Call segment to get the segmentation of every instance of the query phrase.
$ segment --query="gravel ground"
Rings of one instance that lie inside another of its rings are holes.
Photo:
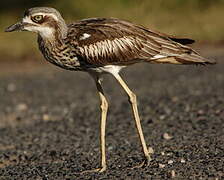
[[[0,81],[0,176],[0,180],[23,179],[125,179],[201,179],[220,180],[224,178],[224,70],[223,52],[215,57],[213,53],[205,52],[208,57],[217,59],[219,64],[212,66],[184,66],[139,64],[126,69],[122,74],[131,88],[138,96],[139,109],[143,128],[147,144],[154,149],[153,159],[147,168],[130,170],[129,168],[143,161],[143,156],[129,105],[126,96],[115,80],[109,76],[105,77],[104,87],[110,103],[106,137],[108,170],[104,173],[76,174],[81,171],[98,167],[100,162],[99,143],[99,121],[100,115],[99,102],[94,83],[87,73],[63,71],[42,61],[42,64],[33,64],[31,68],[18,63],[13,63],[9,66],[1,66]]]

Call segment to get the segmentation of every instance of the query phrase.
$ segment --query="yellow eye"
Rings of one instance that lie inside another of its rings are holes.
[[[32,21],[36,22],[37,23],[43,20],[43,15],[37,15],[32,17],[31,16]]]

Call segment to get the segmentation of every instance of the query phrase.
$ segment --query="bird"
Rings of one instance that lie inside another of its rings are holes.
[[[103,172],[107,169],[106,156],[106,141],[105,139],[107,114],[109,105],[102,86],[104,74],[109,74],[113,76],[125,91],[132,109],[132,112],[144,156],[144,161],[135,167],[144,167],[148,165],[151,159],[151,154],[145,140],[139,116],[137,105],[137,98],[134,92],[128,86],[120,74],[121,70],[129,66],[137,63],[146,62],[153,64],[162,64],[166,63],[171,64],[189,65],[193,64],[198,65],[215,64],[215,61],[203,57],[197,52],[188,46],[196,41],[188,38],[180,38],[152,30],[143,26],[132,23],[128,21],[115,18],[90,18],[81,20],[67,24],[61,14],[55,8],[47,7],[35,7],[26,10],[21,21],[6,28],[4,32],[21,31],[30,31],[39,34],[37,39],[39,48],[46,60],[55,65],[67,70],[76,71],[83,71],[88,73],[94,79],[101,103],[100,140],[101,162],[100,167],[92,170],[86,170],[86,172]]]

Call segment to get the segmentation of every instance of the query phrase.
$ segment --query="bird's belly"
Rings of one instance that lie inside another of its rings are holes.
[[[107,73],[112,74],[119,73],[121,69],[127,67],[125,66],[111,65],[108,65],[104,66],[96,67],[88,68],[88,71],[95,73],[101,73],[99,74]]]

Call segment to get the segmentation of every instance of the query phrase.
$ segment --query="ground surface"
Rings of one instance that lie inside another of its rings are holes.
[[[138,96],[139,109],[146,141],[155,151],[149,166],[143,169],[128,169],[144,160],[128,102],[126,96],[114,80],[110,77],[105,77],[104,87],[110,103],[110,108],[107,126],[107,154],[108,170],[101,174],[96,173],[80,175],[75,173],[88,169],[92,169],[99,166],[100,159],[98,138],[99,134],[99,121],[100,113],[98,105],[99,101],[93,81],[84,73],[63,71],[42,61],[42,64],[26,62],[22,65],[18,63],[1,64],[0,84],[0,179],[4,180],[11,179],[130,179],[167,179],[171,177],[178,179],[224,179],[224,91],[224,53],[204,50],[204,54],[208,57],[217,59],[220,64],[207,67],[199,66],[182,66],[142,64],[133,66],[121,73]],[[165,132],[173,138],[164,138]]]

